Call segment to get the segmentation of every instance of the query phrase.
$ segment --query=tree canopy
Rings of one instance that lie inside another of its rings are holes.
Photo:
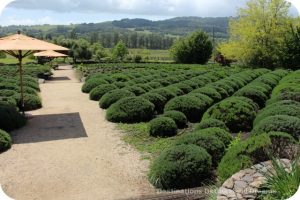
[[[284,0],[251,0],[247,3],[246,7],[239,10],[237,18],[231,20],[229,26],[230,36],[229,41],[221,44],[218,50],[228,58],[237,60],[246,65],[272,68],[277,67],[282,65],[284,55],[282,53],[287,43],[293,43],[295,34],[292,33],[294,29],[292,19],[289,15],[289,11],[291,4]],[[294,50],[290,49],[291,54]]]
[[[185,38],[182,38],[176,41],[175,43],[172,47],[170,51],[176,62],[180,63],[193,64],[203,64],[207,63],[210,58],[211,58],[213,47],[211,40],[210,40],[208,35],[202,31],[198,31],[193,33]]]

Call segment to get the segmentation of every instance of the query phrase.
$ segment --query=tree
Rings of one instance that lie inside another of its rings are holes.
[[[237,60],[246,65],[264,67],[272,68],[278,66],[280,62],[279,61],[280,50],[282,47],[286,33],[287,25],[290,19],[288,14],[291,4],[283,0],[250,0],[247,4],[246,8],[240,9],[238,13],[238,17],[232,20],[231,21],[229,27],[230,33],[230,37],[228,42],[220,44],[218,50],[226,57],[232,59]]]
[[[76,41],[75,41],[70,49],[69,54],[73,59],[74,63],[76,63],[78,59],[83,60],[87,60],[91,59],[92,55],[92,54],[89,48],[90,44],[89,42],[84,39],[80,39]]]
[[[94,43],[90,48],[90,50],[92,54],[93,59],[97,60],[100,63],[103,58],[107,57],[107,54],[103,46],[99,43]]]
[[[173,46],[172,46],[170,51],[172,55],[176,62],[180,63],[193,64],[203,64],[207,63],[210,58],[211,58],[213,47],[211,40],[210,40],[208,35],[202,31],[197,31],[188,36],[188,37],[177,40]]]
[[[115,59],[123,61],[126,56],[127,54],[128,56],[129,52],[125,44],[121,39],[115,46],[112,51],[113,57]]]
[[[282,67],[295,70],[300,69],[300,26],[293,27],[295,26],[291,25],[287,32],[284,42],[284,44],[282,48],[281,47],[280,60],[280,64]]]

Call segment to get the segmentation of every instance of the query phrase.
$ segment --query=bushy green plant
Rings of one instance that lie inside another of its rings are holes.
[[[147,92],[142,88],[137,86],[130,86],[123,88],[133,93],[138,96],[143,94]]]
[[[192,93],[198,93],[206,95],[213,99],[215,102],[220,101],[222,98],[221,94],[218,93],[217,90],[212,87],[204,87],[200,88],[195,90],[194,89]]]
[[[197,99],[206,103],[207,107],[211,106],[214,102],[214,100],[206,95],[198,93],[190,93],[186,95],[188,96],[192,96],[197,98]]]
[[[194,145],[178,145],[165,150],[153,162],[150,167],[149,180],[155,187],[162,189],[179,189],[196,187],[202,185],[206,179],[210,178],[211,174],[211,157],[206,150],[198,146]]]
[[[241,96],[246,97],[252,100],[259,105],[260,108],[263,108],[265,105],[266,100],[267,102],[268,96],[263,93],[262,91],[258,90],[257,89],[250,86],[249,87],[245,87],[235,93],[234,96]]]
[[[149,125],[150,129],[150,135],[154,137],[168,137],[175,136],[177,133],[178,128],[175,122],[172,118],[166,117],[159,117],[150,121]]]
[[[276,115],[285,115],[292,116],[300,118],[300,105],[296,104],[297,105],[283,105],[279,106],[277,103],[275,108],[275,106],[271,106],[264,109],[258,114],[253,123],[254,126],[256,126],[259,122],[268,117]]]
[[[280,101],[285,100],[293,100],[299,102],[300,102],[300,92],[283,92],[277,95],[273,95],[271,99],[267,101],[267,105]]]
[[[227,131],[229,131],[229,130],[225,123],[222,121],[212,118],[208,118],[208,119],[203,120],[198,124],[195,126],[195,130],[199,130],[209,128],[213,128],[215,127],[223,129]]]
[[[213,128],[209,128],[198,130],[193,131],[196,133],[200,133],[206,135],[211,135],[215,136],[224,143],[225,147],[227,147],[229,145],[233,138],[229,132],[223,129],[216,127],[211,127]]]
[[[107,111],[106,116],[107,120],[112,122],[116,122],[131,123],[147,121],[151,119],[153,119],[152,118],[154,114],[154,108],[155,108],[154,104],[143,98],[139,97],[127,97],[129,98],[124,98],[116,102],[115,104],[111,105]]]
[[[2,89],[4,90],[0,90],[0,96],[3,97],[11,97],[17,94],[17,92],[13,90]]]
[[[25,125],[26,121],[24,117],[17,111],[15,107],[10,106],[6,105],[0,105],[0,129],[7,131],[12,131],[12,130],[20,128]]]
[[[167,102],[167,99],[161,95],[156,93],[146,93],[142,95],[141,96],[141,97],[149,101],[155,105],[155,110],[159,113],[161,113],[163,111],[164,107]]]
[[[153,81],[146,84],[155,89],[162,87],[162,85],[158,82]]]
[[[171,99],[165,106],[165,111],[175,110],[184,113],[187,118],[190,122],[196,122],[200,120],[203,114],[207,108],[207,104],[204,102],[197,99],[196,97],[185,95],[186,96],[182,96]]]
[[[90,80],[86,81],[82,87],[82,92],[87,93],[88,93],[93,89],[101,85],[108,84],[108,82],[102,79],[91,78],[92,79],[88,79]]]
[[[225,153],[225,146],[223,142],[217,137],[213,135],[208,134],[204,134],[200,132],[195,132],[197,133],[193,133],[187,134],[177,140],[175,144],[177,145],[188,144],[193,144],[203,148],[212,156],[212,165],[216,167],[221,159]]]
[[[179,111],[172,110],[170,111],[166,111],[163,115],[164,117],[168,117],[173,119],[175,122],[178,128],[185,128],[187,125],[187,120],[186,116],[183,113]]]
[[[17,107],[17,102],[15,98],[11,97],[1,97],[0,95],[0,105],[9,105],[7,106]]]
[[[247,101],[243,101],[248,98],[235,97],[231,97],[224,100],[216,104],[207,110],[203,117],[203,119],[213,118],[224,122],[229,129],[233,132],[246,131],[248,131],[252,129],[252,123],[256,115],[256,111],[253,106],[256,104],[253,104],[247,103],[253,101],[249,99]]]
[[[9,134],[6,132],[0,129],[0,152],[6,151],[6,150],[10,148],[12,144],[12,140]]]
[[[165,87],[164,89],[168,90],[177,96],[185,95],[184,94],[184,92],[180,89],[179,88],[172,85]]]
[[[119,100],[123,98],[135,96],[135,94],[127,90],[123,89],[116,89],[111,91],[110,91],[106,93],[106,94],[102,96],[99,102],[100,107],[104,109],[106,109],[110,107],[113,104]]]
[[[36,95],[24,93],[24,99],[23,97],[24,103],[24,111],[30,111],[42,108],[42,102],[40,97]],[[21,100],[21,96],[22,95],[18,94],[13,97],[16,99],[18,107],[21,108],[20,102]]]
[[[274,115],[276,116],[271,116],[267,117],[259,122],[254,128],[252,132],[252,133],[257,134],[263,133],[266,132],[266,133],[274,131],[283,132],[291,134],[296,140],[298,140],[300,135],[300,119],[296,117],[285,115]]]
[[[183,94],[186,94],[192,91],[194,89],[192,87],[186,84],[182,83],[178,83],[171,85],[178,88],[182,91],[183,91]]]
[[[271,141],[267,134],[262,134],[258,136],[251,137],[244,141],[241,141],[239,145],[235,145],[226,152],[218,166],[217,170],[218,178],[222,183],[231,176],[237,172],[243,169],[248,168],[257,163],[268,160],[268,157],[265,151],[266,148],[271,145]]]
[[[265,200],[274,199],[279,200],[283,200],[288,199],[294,195],[297,191],[299,187],[300,183],[300,172],[299,159],[295,159],[292,163],[291,166],[290,171],[286,171],[285,167],[281,161],[274,158],[272,158],[272,160],[273,170],[269,170],[263,174],[266,179],[265,183],[263,183],[259,189],[259,195],[258,199]]]
[[[176,94],[167,89],[163,88],[158,88],[160,89],[155,89],[150,91],[150,93],[155,93],[160,95],[166,98],[167,100],[167,101],[177,96],[176,95]]]
[[[91,90],[90,95],[89,93],[90,100],[99,101],[103,95],[104,95],[108,92],[113,90],[118,89],[115,85],[109,84],[106,84],[98,86]]]

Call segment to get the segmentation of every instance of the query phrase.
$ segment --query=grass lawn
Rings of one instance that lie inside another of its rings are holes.
[[[7,64],[18,64],[18,60],[15,58],[11,56],[7,56],[6,58],[0,59],[0,63]],[[28,58],[24,58],[23,60],[23,64],[30,63],[30,62],[34,62],[34,60]]]
[[[123,140],[135,148],[140,152],[143,154],[143,159],[150,159],[157,156],[165,149],[169,147],[183,134],[189,131],[188,129],[186,130],[179,130],[178,135],[173,137],[165,138],[161,138],[151,137],[149,134],[149,123],[139,123],[135,124],[118,124],[118,129],[119,129],[124,132]]]

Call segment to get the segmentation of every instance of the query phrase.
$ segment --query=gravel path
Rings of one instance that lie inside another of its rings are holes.
[[[146,174],[149,162],[140,160],[140,154],[135,151],[120,140],[121,133],[115,129],[115,125],[105,120],[105,111],[98,108],[98,102],[88,101],[88,95],[81,93],[82,84],[77,81],[74,71],[70,67],[65,66],[54,72],[54,80],[41,85],[41,95],[43,102],[43,109],[27,113],[33,116],[29,121],[27,126],[13,133],[14,143],[12,149],[0,155],[0,183],[5,191],[9,196],[18,200],[98,200],[120,199],[137,196],[154,191],[147,181]]]

